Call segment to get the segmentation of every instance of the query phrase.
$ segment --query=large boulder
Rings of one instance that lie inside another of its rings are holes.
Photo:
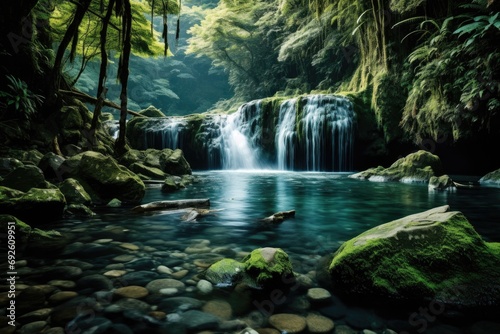
[[[69,178],[59,184],[58,187],[64,195],[68,204],[80,204],[87,205],[91,204],[91,198],[89,194],[85,190],[81,184],[75,179]]]
[[[496,170],[491,172],[487,174],[480,178],[479,183],[482,185],[487,185],[500,186],[500,169],[498,169]]]
[[[177,175],[175,176],[191,175],[192,173],[191,167],[185,158],[182,150],[178,149],[174,150],[168,148],[160,150],[156,149],[139,150],[131,149],[119,158],[119,162],[130,169],[135,171],[139,174],[151,177],[156,179],[163,178],[168,175]]]
[[[389,181],[412,182],[428,182],[432,176],[437,176],[441,175],[443,171],[439,157],[425,150],[421,150],[410,154],[403,158],[399,159],[387,168],[380,166],[357,173],[348,176],[351,178],[366,179],[372,181]]]
[[[178,149],[173,150],[169,149],[163,149],[160,154],[159,159],[160,165],[162,170],[168,174],[181,176],[186,174],[189,175],[193,173],[189,164],[185,158],[182,150]]]
[[[16,252],[17,250],[20,256],[21,253],[28,254],[53,254],[53,253],[63,249],[69,242],[69,238],[54,230],[44,230],[37,228],[33,228],[29,225],[15,217],[10,215],[1,214],[0,217],[0,232],[6,235],[10,232],[7,231],[11,229],[15,230]],[[10,227],[11,225],[15,228]]]
[[[88,151],[70,158],[65,161],[61,167],[62,171],[66,177],[72,177],[79,181],[79,182],[92,197],[94,202],[101,203],[106,203],[115,198],[125,203],[132,204],[140,203],[145,194],[145,186],[142,180],[134,173],[125,167],[119,164],[111,157],[97,152]]]
[[[31,165],[26,165],[17,168],[8,173],[0,183],[0,185],[6,187],[19,190],[25,192],[32,188],[47,188],[48,186],[45,180],[44,176],[42,172],[38,167]]]
[[[375,227],[344,243],[335,253],[328,269],[332,280],[334,292],[349,298],[365,301],[377,301],[381,303],[396,302],[406,303],[411,302],[434,301],[447,305],[458,307],[475,307],[500,305],[500,265],[500,243],[486,243],[478,234],[462,213],[457,211],[450,211],[447,205],[412,215]]]
[[[7,214],[13,215],[31,224],[41,224],[51,222],[62,218],[66,202],[65,197],[59,189],[48,189],[32,188],[26,192],[16,190],[6,187],[0,186],[0,212]]]

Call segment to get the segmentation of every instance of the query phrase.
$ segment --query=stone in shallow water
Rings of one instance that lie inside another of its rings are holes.
[[[74,281],[66,280],[52,280],[47,283],[49,284],[62,289],[71,289],[76,287],[76,283]]]
[[[129,298],[122,298],[117,301],[114,305],[118,306],[121,310],[135,310],[144,313],[150,311],[151,307],[149,304],[143,301],[137,299]]]
[[[173,273],[173,270],[163,265],[161,265],[157,267],[157,269],[158,273],[170,275]]]
[[[173,296],[179,293],[179,290],[176,288],[162,288],[164,289],[160,289],[159,292],[161,295],[168,296]]]
[[[112,260],[116,262],[128,262],[133,260],[137,258],[134,255],[124,254],[123,255],[119,255],[113,258]]]
[[[83,289],[88,288],[95,290],[93,291],[104,290],[110,290],[113,288],[113,284],[110,279],[102,275],[98,274],[91,274],[93,275],[86,276],[81,278],[76,282],[79,289]]]
[[[128,272],[124,270],[111,270],[106,272],[103,275],[107,277],[114,277],[114,278],[123,276],[124,275]]]
[[[232,310],[231,305],[227,302],[223,300],[208,300],[202,308],[202,311],[212,314],[223,320],[230,320],[232,317]]]
[[[118,297],[124,298],[128,298],[139,299],[147,296],[149,293],[147,289],[141,286],[126,286],[117,289],[114,291],[114,295]]]
[[[126,274],[120,278],[122,284],[127,285],[135,285],[144,286],[150,282],[158,278],[160,274],[150,271],[138,271],[134,272],[131,272]]]
[[[176,272],[171,274],[172,278],[177,279],[181,279],[185,277],[189,272],[190,271],[183,269],[185,270],[180,270]]]
[[[146,287],[150,292],[151,293],[158,293],[161,289],[170,288],[174,288],[180,290],[178,291],[182,291],[185,289],[185,285],[183,282],[173,279],[166,278],[164,279],[157,279],[150,282],[146,285]]]
[[[189,297],[184,297],[181,296],[177,297],[173,297],[164,299],[160,302],[157,309],[165,312],[168,313],[179,311],[185,311],[195,309],[199,309],[203,306],[203,302],[197,299]]]
[[[330,333],[334,328],[334,322],[330,319],[320,315],[311,313],[307,315],[306,320],[308,331],[309,333],[314,334]]]
[[[139,246],[136,245],[131,243],[121,243],[123,244],[118,245],[122,248],[130,250],[135,251],[139,250]]]
[[[330,301],[331,299],[331,294],[328,290],[321,288],[309,288],[307,292],[307,296],[311,302],[323,302]]]
[[[217,329],[219,325],[219,319],[213,315],[201,311],[195,310],[191,310],[184,313],[181,318],[181,323],[185,325],[188,331],[200,331],[204,330]]]
[[[46,320],[52,312],[52,308],[43,308],[25,314],[20,316],[16,318],[16,321],[22,324],[30,323],[30,322]]]
[[[202,279],[197,283],[197,288],[200,294],[206,295],[210,294],[213,290],[213,285],[209,281]]]
[[[275,328],[283,332],[285,331],[288,333],[300,333],[305,330],[306,326],[306,319],[303,317],[298,315],[286,313],[282,313],[280,314],[274,314],[269,317],[269,324]]]
[[[56,305],[76,297],[79,294],[73,291],[61,291],[51,295],[48,299],[48,302],[52,305]]]
[[[40,333],[44,330],[43,329],[48,327],[48,323],[45,321],[34,321],[36,322],[32,322],[25,325],[20,328],[19,333],[24,334],[31,334]]]

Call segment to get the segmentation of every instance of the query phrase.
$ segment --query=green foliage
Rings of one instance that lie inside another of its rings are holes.
[[[35,116],[37,109],[43,102],[43,96],[34,93],[29,89],[27,84],[23,80],[16,78],[11,75],[7,75],[6,78],[8,82],[6,91],[0,91],[1,102],[0,106],[3,112],[0,115],[0,119],[18,119],[25,122],[29,122]]]

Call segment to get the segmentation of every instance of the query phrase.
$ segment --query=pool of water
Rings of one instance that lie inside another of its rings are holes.
[[[429,191],[425,184],[381,183],[349,179],[347,173],[326,173],[259,171],[201,171],[194,173],[198,181],[176,193],[167,194],[162,192],[159,186],[149,185],[143,203],[161,200],[209,198],[213,212],[193,222],[186,222],[181,219],[182,212],[155,211],[138,214],[127,208],[96,208],[97,215],[91,219],[81,220],[70,219],[59,223],[55,228],[73,237],[73,252],[67,251],[63,254],[52,254],[56,258],[84,261],[93,265],[85,274],[100,274],[120,266],[117,256],[126,254],[139,259],[152,261],[150,266],[164,265],[176,271],[187,270],[187,275],[178,279],[189,285],[194,277],[203,269],[199,261],[214,260],[206,252],[186,251],[190,247],[207,247],[211,250],[222,249],[221,254],[237,258],[258,247],[278,247],[287,252],[292,261],[295,271],[310,278],[309,283],[312,287],[319,286],[314,276],[318,261],[324,256],[332,253],[345,241],[374,226],[435,207],[448,204],[452,210],[462,211],[485,240],[500,242],[500,188],[486,187],[439,192]],[[310,312],[318,313],[333,319],[337,325],[355,331],[368,329],[381,334],[385,328],[418,333],[465,333],[472,325],[449,320],[454,316],[428,318],[423,329],[423,322],[411,323],[407,313],[366,309],[356,306],[347,306],[337,299],[335,305],[318,308],[295,306],[305,297],[299,295],[279,311],[302,314]],[[259,220],[276,212],[296,210],[296,216],[277,225],[262,224]],[[194,296],[203,300],[231,298],[229,292],[215,292],[210,296],[199,297],[193,287],[176,296]],[[238,306],[231,304],[234,310],[229,320],[248,319],[255,315],[255,309],[247,308],[237,312]],[[57,264],[56,260],[30,258],[34,271],[37,265]],[[114,313],[104,312],[102,317],[121,322],[127,322]],[[106,245],[106,251],[91,251],[96,244]],[[155,310],[158,300],[151,299],[147,303]],[[138,249],[119,247],[124,243],[136,245]],[[43,277],[29,283],[47,284]],[[96,292],[83,289],[77,293],[91,295]],[[128,267],[126,263],[122,267],[129,271],[145,269]],[[134,332],[140,332],[134,324],[127,325]],[[265,319],[258,325],[266,327]],[[145,270],[157,272],[154,267]],[[415,312],[421,306],[415,305]],[[155,278],[168,277],[160,275]]]

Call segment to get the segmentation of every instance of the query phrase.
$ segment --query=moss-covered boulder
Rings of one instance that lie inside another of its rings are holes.
[[[500,186],[500,169],[498,169],[496,170],[491,172],[487,174],[480,178],[479,183],[482,185],[487,185]]]
[[[63,157],[59,156],[52,152],[49,152],[43,156],[38,165],[38,166],[43,173],[44,177],[48,180],[56,180],[61,181],[61,175],[59,175],[59,171],[60,167],[65,160]]]
[[[38,167],[31,165],[27,165],[16,168],[12,171],[6,175],[0,183],[0,185],[10,188],[19,190],[25,192],[32,188],[47,188],[48,186],[45,180],[44,176],[42,172]]]
[[[0,233],[7,235],[9,227],[14,223],[15,238],[16,244],[16,250],[19,253],[30,254],[50,254],[63,249],[69,242],[69,238],[68,238],[57,231],[51,230],[42,230],[37,228],[33,228],[29,225],[14,216],[2,214],[0,217]]]
[[[134,162],[136,163],[131,164],[129,168],[132,171],[140,176],[144,176],[143,179],[150,180],[148,179],[159,180],[163,180],[166,176],[166,175],[163,171],[158,168],[154,167],[151,167],[139,162]]]
[[[279,248],[266,247],[253,250],[250,254],[246,256],[243,262],[245,265],[245,273],[258,284],[264,287],[269,286],[278,286],[282,283],[287,282],[294,277],[292,265],[287,253]]]
[[[218,287],[227,287],[232,286],[239,282],[242,278],[244,274],[245,269],[245,265],[242,263],[233,259],[226,258],[213,263],[204,273],[204,278],[211,282],[213,284]]]
[[[39,151],[35,149],[29,150],[24,150],[10,149],[8,153],[8,156],[16,159],[24,163],[25,164],[30,163],[34,165],[38,165],[43,156],[43,154]]]
[[[436,176],[432,176],[429,180],[428,186],[429,190],[447,190],[452,191],[456,189],[455,183],[454,182],[447,174],[438,177]]]
[[[153,106],[149,106],[149,107],[140,111],[139,114],[140,114],[147,117],[166,117],[166,115],[160,110]]]
[[[475,307],[491,305],[500,305],[500,288],[498,284],[500,280],[500,243],[485,243],[461,212],[451,211],[447,205],[412,215],[375,227],[344,243],[335,253],[328,269],[332,280],[334,292],[349,298],[386,304],[390,302],[410,302],[435,301],[447,305],[461,307]]]
[[[68,204],[80,204],[87,205],[91,204],[91,198],[89,194],[85,190],[81,184],[75,179],[69,178],[59,184],[58,187],[64,195]]]
[[[24,165],[22,162],[17,159],[13,158],[5,157],[0,157],[0,176],[5,175],[11,172],[15,169]]]
[[[142,180],[134,173],[125,167],[117,163],[112,157],[104,155],[98,152],[88,151],[67,159],[61,168],[63,168],[67,177],[73,177],[83,186],[85,190],[92,198],[93,202],[100,203],[106,203],[115,197],[125,203],[136,204],[140,202],[144,196],[145,192],[145,186]]]
[[[348,177],[359,179],[366,179],[372,181],[389,181],[412,182],[428,182],[431,177],[441,175],[443,171],[439,157],[425,150],[421,150],[410,154],[403,158],[399,159],[388,168],[384,168],[381,166],[350,175]]]
[[[66,202],[65,197],[59,189],[47,189],[31,188],[28,192],[23,192],[0,186],[0,212],[7,214],[13,215],[31,224],[41,224],[51,222],[62,218]]]
[[[181,176],[186,174],[188,175],[192,174],[191,168],[188,162],[185,158],[182,150],[178,149],[174,150],[168,149],[163,149],[160,154],[159,159],[160,165],[162,170],[168,174]]]

